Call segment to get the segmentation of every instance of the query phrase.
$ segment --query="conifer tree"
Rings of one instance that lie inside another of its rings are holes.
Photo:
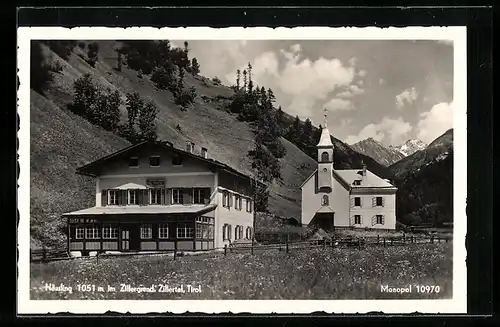
[[[243,82],[244,84],[243,87],[245,93],[247,90],[247,71],[245,70],[243,70]]]
[[[247,69],[248,79],[248,93],[252,94],[254,85],[253,86],[252,75],[252,66],[250,62],[249,61]]]
[[[126,98],[126,107],[128,115],[128,125],[129,131],[133,131],[134,129],[134,125],[136,122],[137,117],[143,106],[143,101],[139,94],[140,93],[135,92],[133,93],[127,93]]]
[[[237,70],[236,79],[236,91],[239,91],[240,89],[240,83],[241,73],[240,69]]]
[[[193,57],[191,61],[191,71],[193,76],[195,76],[199,74],[200,72],[200,66],[198,62],[196,57]]]
[[[312,132],[313,134],[311,119],[307,118],[303,126],[302,131],[300,138],[300,143],[302,150],[306,153],[310,155],[312,150],[313,150],[312,141]]]
[[[122,70],[122,54],[120,53],[118,53],[117,62],[117,70],[121,72]]]
[[[302,132],[302,129],[300,120],[297,114],[292,124],[289,128],[286,134],[286,138],[291,142],[296,145],[299,145]]]
[[[140,130],[142,140],[157,140],[156,127],[155,121],[158,111],[159,111],[155,104],[152,100],[146,100],[141,108],[138,117],[138,126]]]

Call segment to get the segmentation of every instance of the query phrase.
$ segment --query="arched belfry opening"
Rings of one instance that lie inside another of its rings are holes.
[[[324,151],[323,153],[322,151],[321,158],[321,162],[329,162],[330,160],[328,152]]]

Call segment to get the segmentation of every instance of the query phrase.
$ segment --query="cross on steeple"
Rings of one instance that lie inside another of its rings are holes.
[[[326,129],[327,125],[327,110],[328,109],[324,108],[324,126]]]

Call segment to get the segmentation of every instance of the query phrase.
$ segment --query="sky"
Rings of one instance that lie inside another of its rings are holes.
[[[314,125],[323,124],[324,109],[327,109],[329,131],[335,137],[349,144],[371,137],[386,145],[399,145],[410,139],[416,138],[429,143],[453,126],[453,45],[446,41],[380,40],[189,40],[190,57],[196,57],[201,67],[201,75],[212,78],[217,75],[226,86],[236,84],[236,70],[246,68],[249,61],[252,65],[252,78],[255,84],[273,89],[277,99],[276,106],[281,105],[284,111],[303,120],[309,117]]]

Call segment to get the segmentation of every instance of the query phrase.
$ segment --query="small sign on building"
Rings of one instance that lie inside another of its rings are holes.
[[[165,179],[150,179],[146,180],[147,187],[160,188],[164,188],[165,186]]]

